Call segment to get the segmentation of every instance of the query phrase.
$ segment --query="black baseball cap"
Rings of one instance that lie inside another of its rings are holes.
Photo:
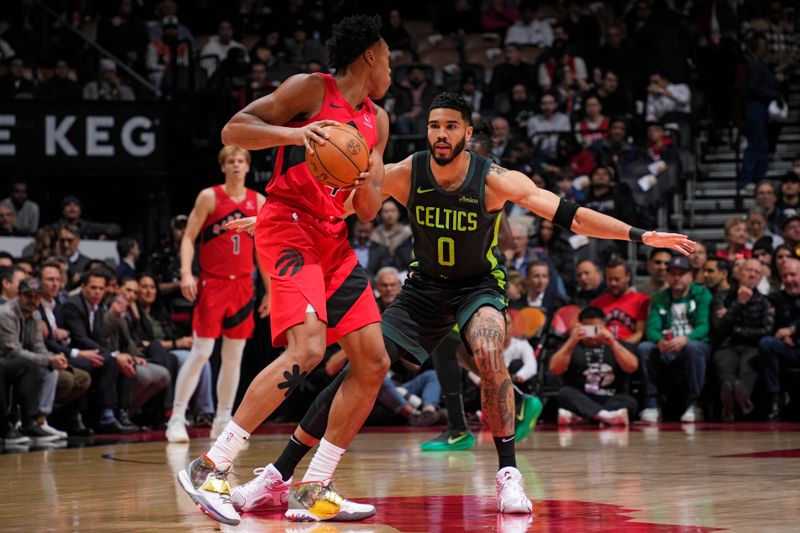
[[[670,261],[668,265],[668,270],[676,269],[680,269],[686,271],[691,271],[691,267],[688,260],[684,255],[678,255],[673,257]]]
[[[24,280],[20,281],[18,288],[18,293],[22,294],[30,292],[35,292],[43,295],[43,288],[41,284],[38,279],[34,278]]]
[[[791,214],[782,218],[780,222],[780,229],[783,230],[790,222],[800,220],[800,213],[796,212],[795,212]]]

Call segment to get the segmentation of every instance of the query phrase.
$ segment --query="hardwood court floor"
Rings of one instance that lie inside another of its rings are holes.
[[[466,452],[421,453],[417,445],[435,433],[367,431],[359,435],[337,470],[337,485],[348,497],[376,503],[379,513],[369,521],[356,524],[289,524],[280,513],[245,515],[239,527],[221,526],[202,515],[175,482],[175,471],[208,446],[208,439],[197,438],[189,445],[168,445],[164,442],[110,444],[80,448],[0,455],[0,467],[5,478],[0,503],[0,531],[110,531],[230,531],[343,533],[350,532],[438,532],[482,531],[503,533],[580,531],[669,532],[727,530],[769,532],[800,530],[800,425],[706,426],[677,426],[619,431],[537,429],[536,434],[518,446],[518,462],[534,505],[535,518],[496,515],[494,508],[495,453],[489,435],[483,432],[475,449]],[[287,438],[286,434],[255,435],[250,446],[238,459],[233,485],[250,479],[252,469],[274,460]]]

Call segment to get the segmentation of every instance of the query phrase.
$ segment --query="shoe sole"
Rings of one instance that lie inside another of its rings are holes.
[[[341,511],[336,515],[328,520],[332,522],[348,522],[361,521],[373,516],[376,514],[376,510],[374,508],[370,511],[360,512],[354,512],[350,513]]]
[[[522,508],[516,509],[512,508],[508,509],[498,509],[498,512],[502,514],[532,514],[532,503],[531,506],[526,508]]]
[[[171,443],[188,443],[191,441],[187,433],[185,436],[182,435],[176,438],[177,437],[172,436],[172,437],[168,434],[165,436],[167,437],[167,441]]]
[[[240,519],[230,519],[221,514],[200,494],[194,489],[185,470],[180,470],[177,476],[180,485],[202,512],[214,520],[227,525],[237,526],[240,522]]]

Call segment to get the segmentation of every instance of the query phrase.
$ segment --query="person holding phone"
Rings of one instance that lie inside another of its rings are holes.
[[[551,373],[563,377],[564,386],[559,390],[557,399],[559,407],[558,419],[559,425],[567,425],[583,420],[592,420],[603,424],[628,426],[630,414],[637,412],[637,402],[628,392],[628,377],[638,369],[638,358],[614,337],[605,325],[605,314],[600,308],[590,306],[581,311],[578,322],[574,326],[568,339],[550,360],[549,367]]]

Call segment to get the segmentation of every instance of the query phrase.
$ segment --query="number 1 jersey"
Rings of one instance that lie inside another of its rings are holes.
[[[254,264],[253,238],[247,233],[225,230],[225,224],[230,221],[245,217],[256,216],[258,208],[258,196],[256,191],[246,189],[246,194],[242,202],[236,202],[226,194],[222,185],[213,186],[215,197],[215,210],[207,217],[200,234],[199,261],[202,274],[213,277],[234,279],[252,275]]]

